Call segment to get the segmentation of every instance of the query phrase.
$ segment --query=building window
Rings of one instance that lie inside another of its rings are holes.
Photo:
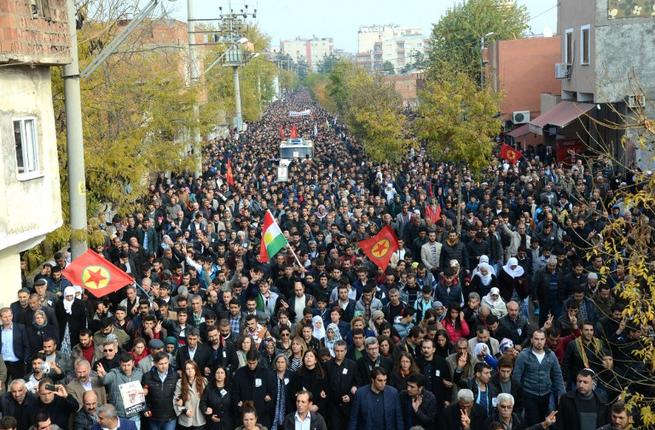
[[[50,7],[50,0],[30,0],[30,4],[33,18],[42,18],[48,20],[52,20],[52,15]]]
[[[25,118],[19,119],[13,121],[14,138],[15,144],[17,172],[19,176],[30,175],[39,172],[38,143],[36,129],[36,118]]]
[[[569,65],[573,65],[573,48],[574,44],[573,39],[573,29],[567,29],[565,32],[565,39],[564,60],[565,64]]]
[[[581,56],[580,61],[582,65],[588,65],[590,62],[590,25],[585,25],[581,27],[580,39],[581,51]]]

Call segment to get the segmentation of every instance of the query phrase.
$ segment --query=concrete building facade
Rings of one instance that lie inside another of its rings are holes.
[[[0,150],[2,154],[2,172],[0,176],[0,272],[3,276],[3,287],[0,291],[0,306],[6,306],[15,299],[15,295],[21,284],[20,253],[31,248],[44,239],[46,235],[62,225],[59,167],[50,74],[50,67],[70,63],[68,20],[65,0],[52,0],[37,3],[15,0],[0,0]]]
[[[614,156],[628,163],[636,161],[644,165],[651,163],[651,155],[640,151],[635,144],[642,135],[652,147],[654,138],[638,128],[619,130],[597,126],[597,122],[610,122],[627,123],[635,113],[651,117],[655,116],[653,101],[655,97],[655,40],[652,36],[655,32],[655,23],[651,15],[653,11],[638,7],[628,7],[630,2],[615,0],[562,0],[558,7],[558,32],[561,36],[562,55],[554,73],[561,82],[562,102],[552,109],[565,112],[572,102],[578,113],[577,119],[561,127],[548,123],[542,129],[556,141],[575,138],[570,123],[583,128],[582,136],[586,145],[601,142],[612,149]],[[536,121],[535,128],[539,128],[540,121]]]
[[[367,63],[364,59],[367,54],[371,64],[368,70],[373,71],[381,71],[384,63],[388,62],[392,64],[396,73],[413,61],[413,56],[417,53],[424,53],[426,46],[425,39],[420,28],[401,27],[397,25],[374,25],[370,26],[361,26],[358,31],[358,58],[360,55],[362,59],[361,64]]]
[[[306,39],[298,38],[290,40],[284,40],[280,42],[280,51],[284,54],[289,55],[295,63],[302,61],[306,62],[308,66],[315,72],[324,58],[332,55],[334,50],[334,43],[332,38],[320,38],[314,37],[311,39]]]

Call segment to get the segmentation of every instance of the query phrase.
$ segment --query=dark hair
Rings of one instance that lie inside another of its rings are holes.
[[[610,408],[610,413],[620,414],[621,413],[626,412],[626,408],[625,405],[626,404],[621,401],[616,401]]]
[[[133,360],[133,358],[129,353],[125,352],[120,355],[119,360],[120,363],[126,363]]]
[[[595,378],[596,374],[592,369],[586,368],[584,368],[580,370],[577,375],[579,376],[586,377],[590,377],[593,379]]]
[[[370,379],[373,380],[378,376],[381,375],[387,376],[388,374],[386,370],[382,367],[375,367],[370,373]]]
[[[477,362],[474,366],[474,374],[476,373],[480,373],[485,369],[487,369],[492,370],[491,366],[490,366],[485,362]]]
[[[506,368],[508,367],[513,368],[514,366],[514,361],[512,357],[504,356],[498,361],[498,369],[502,368]]]
[[[246,360],[249,361],[259,361],[259,354],[256,348],[251,348],[246,354]]]
[[[161,360],[165,358],[169,359],[169,357],[168,353],[161,351],[157,353],[156,353],[153,358],[153,362],[156,363],[160,362]]]
[[[92,337],[93,336],[93,332],[89,329],[87,328],[83,328],[85,329],[81,329],[79,333],[79,336],[83,336],[84,335]]]
[[[34,418],[34,427],[38,429],[38,424],[46,421],[50,420],[50,416],[48,412],[42,410],[42,411],[37,412]]]
[[[420,373],[412,373],[407,377],[406,382],[407,384],[412,383],[416,384],[419,388],[424,386],[426,381],[426,379],[424,375]]]
[[[18,424],[16,419],[14,417],[10,416],[5,416],[0,419],[0,429],[7,430],[12,429],[16,429]]]

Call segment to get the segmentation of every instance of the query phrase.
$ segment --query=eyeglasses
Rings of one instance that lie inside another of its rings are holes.
[[[281,333],[280,336],[283,337],[288,337],[291,335],[288,333]]]

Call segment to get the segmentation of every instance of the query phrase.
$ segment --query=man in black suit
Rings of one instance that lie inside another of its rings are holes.
[[[330,303],[330,308],[338,307],[342,310],[341,319],[347,323],[349,323],[353,319],[355,310],[356,302],[348,297],[349,287],[347,283],[341,283],[337,289],[337,300],[331,304]]]
[[[451,430],[483,430],[485,421],[487,417],[484,408],[475,403],[475,399],[472,391],[468,389],[460,389],[457,394],[457,402],[446,408],[444,412],[445,418],[445,428]]]
[[[2,351],[2,357],[6,365],[9,379],[15,379],[22,378],[25,374],[25,360],[29,359],[30,351],[30,347],[26,330],[24,325],[13,321],[13,314],[10,308],[2,308],[0,311],[0,319],[2,323],[2,331],[0,339],[0,351]]]
[[[199,342],[200,338],[200,334],[198,328],[194,327],[188,327],[186,334],[186,345],[178,349],[176,360],[177,371],[184,368],[184,364],[189,360],[195,361],[201,371],[207,376],[211,375],[210,364],[212,354],[208,346]]]

